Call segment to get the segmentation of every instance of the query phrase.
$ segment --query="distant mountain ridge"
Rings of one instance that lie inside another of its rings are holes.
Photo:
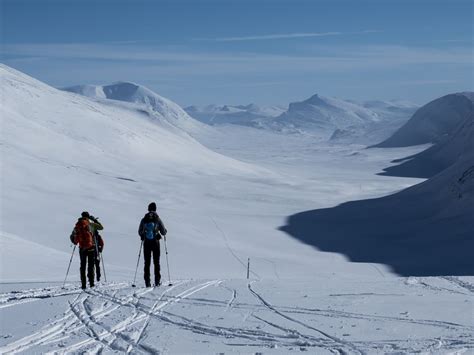
[[[376,113],[355,103],[339,99],[324,97],[317,94],[304,101],[290,103],[287,111],[277,118],[275,122],[281,125],[290,125],[296,128],[323,130],[328,130],[333,131],[339,128],[346,128],[353,125],[376,121],[380,119]]]
[[[286,110],[278,106],[259,106],[255,104],[245,105],[208,105],[204,107],[189,106],[184,109],[191,116],[202,122],[212,125],[227,124],[243,125],[285,133],[300,133],[312,135],[318,138],[338,142],[375,142],[386,138],[402,125],[415,111],[419,106],[412,103],[401,101],[369,101],[361,103],[354,101],[327,97],[316,94],[305,100],[291,103]]]

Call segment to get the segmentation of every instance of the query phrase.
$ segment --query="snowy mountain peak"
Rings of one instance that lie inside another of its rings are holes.
[[[318,94],[314,94],[314,95],[307,99],[308,100],[302,101],[306,104],[319,105],[330,105],[329,100],[325,97]]]
[[[461,92],[446,95],[430,102],[417,110],[407,123],[397,131],[388,139],[377,145],[377,147],[399,147],[423,144],[436,142],[445,137],[451,135],[459,124],[469,117],[474,115],[474,92]]]

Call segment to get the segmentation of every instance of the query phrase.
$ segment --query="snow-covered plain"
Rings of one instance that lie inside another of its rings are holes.
[[[75,94],[59,91],[2,65],[1,70],[2,163],[1,228],[0,353],[51,353],[114,352],[147,353],[287,353],[307,351],[314,353],[371,353],[392,352],[467,353],[474,350],[472,307],[474,298],[474,278],[445,275],[430,277],[399,277],[385,264],[351,262],[340,254],[320,251],[280,231],[290,215],[315,208],[329,208],[347,201],[384,196],[423,181],[377,175],[392,159],[414,154],[426,147],[366,150],[364,146],[317,142],[310,136],[288,135],[239,126],[206,127],[173,121],[144,102],[124,103],[104,99],[92,100]],[[140,265],[138,288],[131,287],[139,246],[136,229],[149,201],[156,200],[159,212],[169,231],[168,246],[173,287],[143,288]],[[106,246],[104,253],[108,282],[82,293],[78,288],[78,256],[74,258],[67,287],[61,288],[72,248],[68,236],[80,211],[88,210],[103,221]],[[250,281],[246,280],[246,258],[251,258]]]

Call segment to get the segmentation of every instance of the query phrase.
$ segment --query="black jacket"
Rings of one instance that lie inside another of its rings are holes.
[[[156,239],[160,240],[162,235],[165,236],[167,232],[167,231],[162,221],[156,212],[148,212],[142,219],[139,226],[138,233],[142,240],[146,239],[145,238],[145,224],[151,222],[155,223],[154,234]]]

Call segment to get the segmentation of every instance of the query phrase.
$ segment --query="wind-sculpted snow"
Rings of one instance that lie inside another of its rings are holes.
[[[474,115],[474,92],[464,92],[460,93],[450,94],[437,99],[425,105],[415,112],[408,122],[404,125],[389,138],[381,143],[377,144],[376,147],[386,148],[389,147],[403,147],[407,146],[438,142],[447,136],[453,134],[462,122]]]
[[[164,121],[191,134],[194,134],[201,130],[206,128],[192,118],[178,105],[170,100],[163,97],[143,86],[129,82],[118,82],[113,84],[100,86],[98,85],[81,85],[69,87],[61,90],[72,92],[95,99],[106,99],[134,103],[143,106],[146,111],[152,116],[157,117],[159,121]]]
[[[0,314],[3,320],[0,350],[1,354],[24,353],[53,353],[114,352],[139,354],[152,353],[225,353],[233,351],[258,353],[267,352],[282,354],[303,352],[356,354],[398,352],[468,352],[474,350],[473,327],[468,310],[473,297],[473,278],[434,278],[366,279],[361,282],[348,279],[339,281],[315,278],[311,284],[306,281],[291,281],[199,280],[176,280],[171,287],[149,288],[131,288],[129,284],[121,283],[104,284],[85,292],[80,292],[73,286],[17,290],[0,294]],[[20,314],[33,305],[37,309],[35,322],[13,319],[13,314]],[[458,312],[449,312],[453,305],[458,305]],[[425,306],[436,303],[436,308]]]

